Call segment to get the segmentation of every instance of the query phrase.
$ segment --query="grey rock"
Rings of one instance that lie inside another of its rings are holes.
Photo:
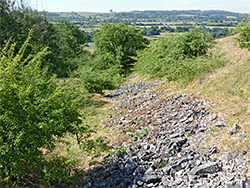
[[[110,111],[110,117],[105,123],[107,127],[118,126],[124,134],[120,136],[122,140],[118,140],[117,145],[112,144],[114,148],[128,147],[127,151],[118,156],[108,156],[104,157],[102,163],[98,166],[103,166],[102,170],[89,173],[89,178],[83,180],[91,187],[127,187],[131,188],[148,187],[174,187],[178,188],[189,187],[198,187],[205,188],[210,187],[241,186],[246,181],[245,176],[246,161],[236,157],[243,152],[235,152],[227,155],[222,153],[215,147],[210,147],[206,145],[205,140],[207,134],[206,130],[215,127],[223,127],[227,126],[223,119],[214,123],[217,117],[210,109],[212,103],[206,100],[201,100],[193,96],[186,94],[180,94],[170,95],[156,91],[146,91],[147,89],[156,85],[155,83],[147,84],[142,81],[122,86],[110,94],[109,100],[120,100],[116,104]],[[242,156],[247,159],[250,154]],[[196,148],[194,143],[200,143]],[[236,178],[238,178],[237,182],[232,181]],[[143,133],[146,127],[147,133]],[[132,142],[126,142],[127,138]],[[142,93],[134,98],[138,93]],[[220,113],[220,118],[224,115]]]
[[[140,156],[140,160],[141,159],[145,161],[149,160],[154,154],[155,153],[149,152],[145,152]]]
[[[165,167],[164,166],[163,171],[168,175],[169,175],[172,168],[172,165],[169,165]]]
[[[148,184],[151,183],[155,183],[160,181],[161,179],[161,177],[155,174],[147,174],[142,177],[142,181]]]
[[[138,182],[137,180],[137,184],[140,186],[142,186],[144,183],[143,182],[139,180]]]
[[[131,120],[126,120],[128,119],[121,121],[123,125],[124,124],[128,124],[132,122]]]
[[[225,154],[223,154],[219,156],[218,159],[220,161],[227,161],[228,160],[228,156]]]
[[[138,185],[132,185],[131,188],[138,188]],[[130,187],[129,186],[129,188],[130,188]]]
[[[238,133],[241,128],[238,124],[234,124],[233,127],[229,128],[228,130],[228,134],[232,135]]]
[[[146,187],[149,188],[154,187],[154,183],[150,183],[149,185],[148,183]]]
[[[128,160],[126,164],[125,165],[126,172],[128,175],[133,174],[133,173],[137,167],[136,166],[131,160]]]
[[[163,176],[161,180],[163,184],[163,185],[167,186],[170,182],[168,177],[164,176],[164,178]]]
[[[238,137],[241,139],[243,139],[247,137],[247,132],[242,132],[244,133],[240,133]]]
[[[219,171],[220,171],[220,169],[217,163],[213,162],[208,162],[204,164],[197,167],[195,167],[191,170],[190,175],[194,176],[197,175],[204,175],[210,173],[215,173]]]
[[[241,180],[242,179],[239,179],[229,182],[226,183],[227,187],[228,188],[246,188],[246,185],[245,181]]]
[[[235,161],[236,164],[239,165],[245,165],[246,162],[242,159],[236,158]]]
[[[216,127],[226,127],[228,125],[222,120],[220,120],[214,123],[215,128]]]
[[[182,169],[182,165],[181,164],[191,160],[194,158],[190,157],[192,158],[187,158],[185,157],[174,161],[170,164],[163,168],[163,172],[164,172],[169,175],[171,171],[171,170],[178,171]]]

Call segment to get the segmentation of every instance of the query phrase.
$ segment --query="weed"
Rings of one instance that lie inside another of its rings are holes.
[[[122,153],[127,151],[129,149],[127,147],[124,147],[120,148],[114,148],[111,150],[110,151],[110,155],[120,156]]]
[[[155,164],[156,168],[162,168],[167,166],[167,162],[166,161],[162,161],[160,162]]]
[[[107,138],[108,137],[104,137],[100,136],[93,140],[84,140],[81,144],[81,148],[85,151],[91,154],[99,153],[104,151],[107,150],[109,141]]]
[[[218,130],[215,128],[211,128],[207,131],[213,136],[214,136],[214,133]]]

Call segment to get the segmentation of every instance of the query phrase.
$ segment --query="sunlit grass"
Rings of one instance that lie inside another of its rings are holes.
[[[226,38],[217,40],[216,48],[218,49],[212,52],[218,51],[231,62],[224,67],[219,69],[213,73],[210,73],[196,79],[183,90],[178,90],[189,93],[193,93],[203,98],[209,99],[211,101],[217,102],[217,105],[212,108],[218,114],[219,118],[224,118],[228,125],[227,127],[216,131],[206,140],[206,144],[218,146],[222,151],[227,144],[232,151],[237,149],[241,150],[245,150],[247,145],[249,145],[250,137],[250,99],[250,52],[246,50],[238,48],[235,43],[233,37]],[[234,135],[229,135],[227,131],[229,127],[232,127],[236,122],[241,128],[240,132]],[[247,133],[245,138],[240,138],[239,134],[243,132]]]

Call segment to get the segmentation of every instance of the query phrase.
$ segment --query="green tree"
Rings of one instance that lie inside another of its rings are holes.
[[[84,48],[86,45],[86,40],[85,33],[79,29],[79,27],[73,24],[65,21],[63,21],[54,25],[54,29],[53,34],[51,37],[51,41],[49,45],[51,52],[47,57],[46,55],[46,61],[50,73],[55,73],[60,77],[68,77],[70,72],[75,71],[78,67],[78,65],[75,60],[85,54],[85,52]]]
[[[26,54],[35,53],[46,47],[48,47],[51,53],[47,54],[44,60],[46,60],[42,63],[43,67],[48,67],[48,72],[51,74],[56,74],[60,77],[68,77],[70,72],[78,67],[73,63],[76,62],[72,59],[78,58],[81,53],[85,53],[83,49],[86,43],[86,38],[84,32],[80,31],[76,25],[64,21],[53,25],[54,24],[49,23],[47,19],[45,13],[42,17],[37,11],[33,10],[22,2],[19,6],[15,0],[0,0],[0,26],[1,30],[0,35],[0,48],[4,47],[6,42],[10,39],[16,43],[16,52],[18,51],[28,36],[31,29],[33,30],[31,38],[32,44],[32,48],[26,49]]]
[[[41,148],[47,147],[52,148],[55,142],[69,132],[76,133],[81,123],[80,115],[77,110],[76,100],[76,91],[58,86],[55,81],[55,77],[48,77],[45,69],[40,68],[42,60],[47,54],[47,48],[35,54],[29,54],[26,58],[24,55],[29,48],[33,46],[29,44],[30,36],[17,53],[15,53],[15,44],[7,43],[5,47],[0,52],[0,126],[0,179],[8,178],[9,183],[17,183],[28,174],[37,170],[36,168],[43,157]]]
[[[237,26],[237,30],[239,34],[239,35],[236,39],[238,43],[240,48],[245,48],[249,50],[250,50],[250,16],[248,17],[244,16],[244,21],[243,21]]]
[[[16,48],[20,48],[28,36],[30,29],[33,29],[32,40],[36,45],[45,46],[49,44],[51,38],[50,37],[52,29],[51,30],[52,25],[47,21],[45,17],[40,16],[37,11],[33,10],[25,5],[23,1],[19,2],[22,4],[18,4],[15,0],[0,0],[0,27],[1,27],[0,40],[1,44],[0,47],[4,47],[6,41],[10,39],[17,44]]]
[[[143,31],[135,28],[136,27],[131,26],[127,26],[123,24],[119,23],[120,24],[115,24],[105,23],[95,32],[94,37],[94,43],[97,49],[97,53],[108,53],[113,54],[116,58],[119,64],[123,66],[123,71],[125,71],[128,67],[129,69],[134,62],[134,59],[132,58],[136,57],[137,53],[136,52],[145,48],[149,44],[149,40],[143,37]]]

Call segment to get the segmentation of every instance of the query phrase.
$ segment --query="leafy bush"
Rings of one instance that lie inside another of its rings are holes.
[[[81,82],[83,85],[89,92],[94,93],[102,93],[104,89],[113,89],[119,84],[121,79],[121,75],[119,73],[121,69],[115,58],[114,58],[112,54],[106,53],[108,54],[98,54],[94,56],[90,56],[86,61],[75,73],[76,76],[80,78]]]
[[[136,63],[135,70],[145,75],[149,75],[155,77],[166,77],[170,81],[182,80],[184,82],[191,81],[194,77],[198,75],[202,72],[210,71],[216,67],[222,65],[224,61],[211,57],[207,57],[205,56],[209,47],[212,45],[211,38],[207,36],[203,33],[196,29],[191,31],[183,34],[173,33],[167,33],[166,37],[157,39],[156,41],[138,55],[138,62]],[[212,61],[216,59],[216,63]]]
[[[199,76],[201,76],[208,72],[211,72],[219,68],[224,66],[227,62],[226,60],[221,58],[222,57],[214,56],[207,57],[203,56],[201,56],[194,59],[188,58],[178,62],[175,62],[173,66],[172,66],[167,75],[167,79],[170,81],[176,81],[182,85],[184,85],[190,82],[195,78]]]
[[[46,71],[40,68],[42,58],[47,54],[46,49],[36,54],[29,54],[28,57],[24,57],[26,50],[29,45],[28,39],[15,55],[15,45],[7,44],[0,52],[0,126],[0,177],[3,181],[7,177],[10,184],[17,183],[30,173],[35,171],[39,164],[43,159],[41,148],[47,147],[50,148],[54,146],[55,142],[69,132],[75,133],[81,123],[80,116],[78,112],[75,97],[76,90],[60,87],[54,81],[55,77],[48,77]]]
[[[239,44],[240,49],[241,48],[245,48],[249,50],[250,50],[250,16],[248,17],[244,17],[244,21],[243,21],[237,26],[237,30],[239,34],[239,35],[236,39]]]
[[[199,29],[195,28],[194,29],[181,35],[180,36],[180,40],[181,42],[179,46],[183,51],[184,56],[187,57],[192,58],[204,55],[206,55],[207,51],[212,45],[212,37],[205,33],[202,33]]]

